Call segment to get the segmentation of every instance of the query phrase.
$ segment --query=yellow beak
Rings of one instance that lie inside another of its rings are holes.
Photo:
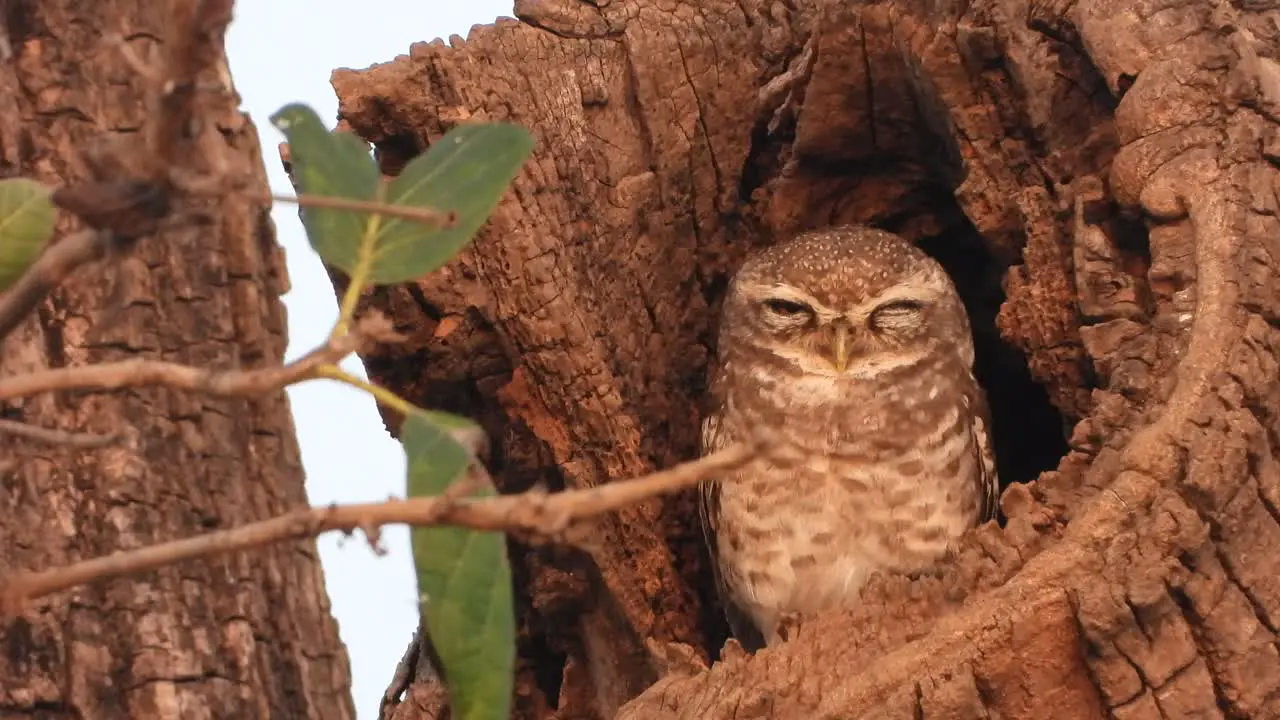
[[[838,323],[834,329],[834,336],[832,348],[832,357],[833,363],[838,372],[843,373],[848,366],[850,346],[850,330],[849,326],[843,323]]]

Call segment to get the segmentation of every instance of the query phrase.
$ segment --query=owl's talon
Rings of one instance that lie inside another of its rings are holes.
[[[781,642],[787,642],[794,638],[798,633],[801,622],[801,617],[798,613],[792,612],[787,612],[780,615],[775,631],[775,636]]]

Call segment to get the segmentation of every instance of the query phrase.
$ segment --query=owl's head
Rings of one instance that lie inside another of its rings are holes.
[[[967,367],[973,367],[973,346],[966,313],[950,279],[940,265],[905,239],[877,229],[849,226],[807,233],[751,255],[733,278],[726,298],[721,328],[721,352],[741,353],[753,360],[773,359],[805,374],[863,379],[908,366],[943,353],[953,353]]]

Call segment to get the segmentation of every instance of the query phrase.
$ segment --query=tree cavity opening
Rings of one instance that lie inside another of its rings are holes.
[[[987,393],[991,414],[993,440],[1002,489],[1011,483],[1032,481],[1042,472],[1055,468],[1067,451],[1069,427],[1061,412],[1053,405],[1045,388],[1032,377],[1024,354],[1002,338],[996,323],[996,317],[1005,298],[1001,282],[1006,266],[996,259],[979,234],[968,222],[952,224],[946,233],[919,239],[918,246],[943,265],[955,284],[968,312],[975,345],[975,376]]]

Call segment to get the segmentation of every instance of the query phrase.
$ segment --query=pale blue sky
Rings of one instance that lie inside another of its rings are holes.
[[[293,193],[275,150],[282,138],[267,119],[276,109],[295,100],[311,105],[332,128],[338,106],[328,78],[336,67],[362,68],[406,53],[413,42],[466,34],[472,26],[512,13],[512,0],[361,0],[257,0],[236,3],[236,16],[228,37],[227,50],[237,90],[260,132],[270,184],[276,193]],[[359,537],[324,536],[319,545],[333,610],[350,655],[356,707],[360,720],[375,719],[379,700],[417,622],[416,593],[406,528],[387,528],[383,538],[388,554],[377,558]],[[404,493],[404,454],[386,433],[369,396],[331,382],[316,381],[289,389],[307,480],[307,491],[312,504],[369,502]],[[289,315],[290,359],[323,342],[338,313],[332,286],[305,238],[294,206],[279,206],[272,211],[280,242],[286,250],[292,289],[284,298]],[[352,358],[343,366],[364,375],[359,361]]]

